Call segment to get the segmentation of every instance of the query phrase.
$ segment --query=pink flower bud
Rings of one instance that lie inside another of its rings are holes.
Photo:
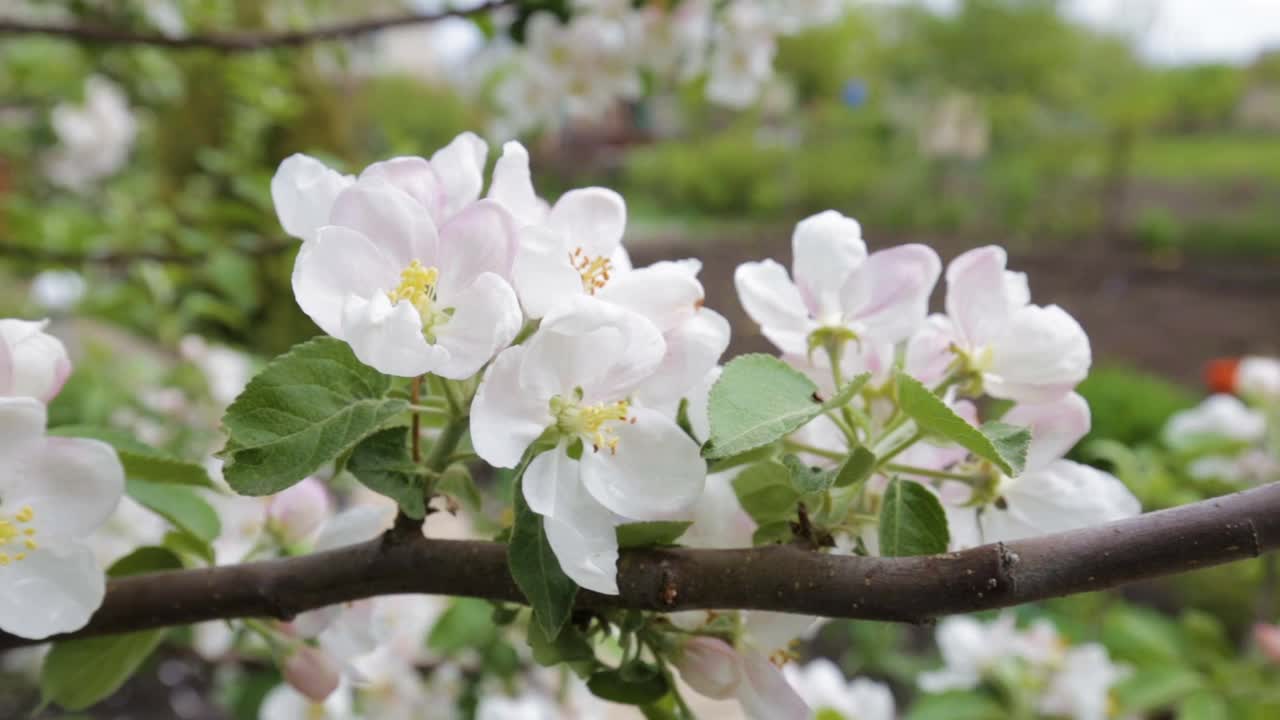
[[[270,498],[268,511],[270,528],[287,543],[294,543],[310,538],[328,518],[331,512],[331,503],[327,489],[321,481],[313,477],[309,477]]]
[[[14,319],[2,319],[0,323],[0,396],[30,397],[47,403],[59,392],[71,371],[71,364],[64,346],[58,339],[44,332],[49,321],[26,321]]]
[[[718,639],[698,636],[687,641],[674,662],[683,680],[698,693],[714,699],[724,699],[732,696],[741,681],[741,662],[735,650],[728,644]]]
[[[340,675],[338,666],[325,652],[308,645],[300,645],[287,659],[283,668],[283,675],[287,683],[307,698],[317,703],[323,702],[339,685]]]
[[[1266,658],[1273,663],[1280,664],[1280,625],[1274,625],[1259,623],[1253,626],[1253,638],[1259,649]]]

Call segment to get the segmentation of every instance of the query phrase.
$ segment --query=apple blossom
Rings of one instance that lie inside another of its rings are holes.
[[[809,354],[811,336],[819,330],[836,330],[850,335],[861,344],[893,344],[908,338],[924,322],[928,299],[940,271],[940,261],[932,250],[922,245],[906,245],[879,251],[868,256],[858,221],[827,210],[797,223],[792,239],[794,260],[790,279],[782,266],[772,260],[742,264],[735,273],[735,284],[745,311],[759,324],[765,336],[784,353],[799,356]]]
[[[1058,669],[1053,675],[1039,702],[1039,710],[1046,715],[1068,717],[1074,720],[1104,720],[1111,716],[1111,701],[1109,691],[1116,683],[1129,675],[1129,668],[1113,664],[1105,647],[1095,642],[1068,649],[1058,664]]]
[[[1236,392],[1245,397],[1265,401],[1280,401],[1280,359],[1260,356],[1247,356],[1242,358],[1236,369],[1235,380]]]
[[[362,179],[337,196],[328,224],[303,244],[294,266],[293,287],[300,306],[327,334],[346,341],[361,361],[384,373],[408,377],[431,373],[456,380],[472,376],[515,336],[522,322],[518,301],[507,281],[516,248],[509,215],[498,203],[478,200],[456,213],[438,229],[429,212],[419,201],[388,183],[375,179]]]
[[[73,270],[46,270],[37,274],[31,283],[30,296],[33,302],[49,311],[64,312],[71,309],[83,298],[86,288],[85,280],[81,274]]]
[[[1280,665],[1280,625],[1258,623],[1253,626],[1252,634],[1254,642],[1260,651],[1271,663]]]
[[[71,372],[71,364],[64,346],[60,340],[44,331],[49,321],[27,321],[15,319],[0,319],[0,397],[30,397],[46,403],[58,394]]]
[[[959,256],[947,267],[946,315],[931,316],[925,326],[911,339],[906,356],[906,369],[923,382],[934,383],[957,371],[977,383],[979,388],[994,397],[1032,403],[1056,400],[1072,390],[1086,375],[1092,361],[1088,338],[1076,320],[1056,305],[1044,307],[1032,305],[1025,275],[1006,271],[1007,255],[1002,248],[990,246],[971,250]]]
[[[687,511],[702,491],[706,467],[697,446],[671,419],[651,409],[631,404],[636,388],[658,368],[666,348],[658,329],[642,316],[586,296],[565,302],[543,319],[540,328],[526,344],[502,351],[488,370],[476,394],[471,414],[471,439],[478,456],[497,467],[515,467],[534,441],[550,430],[558,437],[556,447],[533,458],[525,470],[522,487],[530,509],[544,517],[547,536],[565,572],[583,587],[616,595],[616,518],[636,520],[667,519]]]
[[[267,693],[259,709],[258,720],[358,720],[361,716],[354,711],[352,693],[349,687],[342,685],[325,700],[318,703],[310,699],[288,684],[280,684]]]
[[[267,527],[287,545],[308,540],[327,520],[332,510],[329,494],[323,482],[314,477],[309,477],[268,499],[268,519]]]
[[[1008,658],[1016,656],[1019,642],[1013,615],[1003,614],[994,622],[984,623],[970,617],[963,616],[947,617],[939,623],[935,635],[945,668],[920,674],[917,682],[924,692],[936,693],[951,690],[966,690],[976,688],[986,674]]]
[[[338,688],[341,679],[338,666],[323,650],[307,645],[298,645],[285,660],[282,673],[286,682],[304,696],[314,702],[321,703]]]
[[[45,172],[52,183],[82,193],[94,182],[118,171],[126,162],[137,132],[137,122],[129,107],[127,99],[119,87],[104,77],[94,75],[85,80],[83,105],[78,106],[62,103],[53,108],[50,121],[60,145],[45,159]]]
[[[354,177],[337,172],[311,156],[299,153],[290,156],[281,162],[271,181],[270,190],[277,216],[286,233],[301,240],[312,240],[319,228],[328,224],[331,208],[338,195],[356,181]]]
[[[684,642],[675,659],[675,665],[682,678],[692,689],[713,699],[737,698],[746,716],[752,720],[804,720],[811,716],[811,711],[782,674],[759,649],[750,645],[735,649],[722,640],[703,636],[696,636]]]
[[[124,491],[124,472],[114,448],[95,440],[45,436],[46,408],[31,398],[0,398],[0,467],[11,470],[0,474],[0,573],[5,591],[0,594],[0,629],[21,637],[38,639],[82,628],[104,599],[104,576],[86,539],[111,516]]]
[[[1194,408],[1175,413],[1166,424],[1162,432],[1162,437],[1166,445],[1175,449],[1189,449],[1205,442],[1228,440],[1243,443],[1252,443],[1262,440],[1266,433],[1267,420],[1264,414],[1249,407],[1233,395],[1217,394],[1207,398]]]
[[[789,664],[783,668],[783,674],[811,709],[820,715],[834,712],[838,717],[850,720],[895,720],[895,704],[893,695],[887,686],[866,678],[856,678],[849,682],[835,664],[824,658],[818,658],[802,666],[795,663]]]

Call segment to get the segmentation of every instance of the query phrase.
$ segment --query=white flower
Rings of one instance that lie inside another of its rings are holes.
[[[727,7],[723,12],[724,23],[716,28],[715,41],[709,63],[706,96],[712,102],[734,108],[746,108],[758,98],[765,83],[773,75],[773,61],[777,48],[776,36],[778,31],[773,13],[760,2],[738,2]]]
[[[31,284],[30,295],[33,302],[48,310],[58,312],[69,310],[79,302],[84,295],[86,287],[84,279],[78,272],[70,270],[46,270],[37,274]]]
[[[1088,338],[1078,323],[1060,307],[1031,305],[1025,275],[1006,271],[1007,253],[999,247],[990,246],[969,251],[953,260],[947,270],[946,316],[933,316],[910,343],[907,353],[907,370],[926,384],[941,379],[958,363],[961,370],[977,374],[987,394],[1023,402],[1049,402],[1069,393],[1086,375],[1092,360]]]
[[[313,157],[299,153],[290,156],[282,161],[272,179],[270,188],[273,204],[282,227],[290,235],[302,240],[312,240],[320,227],[327,225],[332,206],[339,194],[356,182],[354,177],[339,173]]]
[[[286,659],[281,673],[289,685],[314,702],[322,702],[338,688],[341,678],[339,668],[332,658],[322,650],[306,645],[298,645]]]
[[[493,201],[475,201],[451,216],[438,230],[427,208],[404,191],[377,179],[362,179],[339,195],[330,214],[330,225],[321,228],[313,239],[303,242],[293,272],[293,288],[300,307],[328,334],[347,342],[361,361],[384,373],[408,377],[431,373],[454,380],[472,376],[515,336],[522,322],[518,301],[507,281],[516,249],[509,214]]]
[[[94,75],[85,81],[84,105],[59,104],[52,110],[51,123],[60,144],[46,160],[45,170],[51,182],[75,191],[85,191],[94,181],[114,173],[122,167],[126,161],[137,131],[137,124],[123,93],[116,85],[102,77]]]
[[[260,707],[258,716],[260,720],[357,720],[360,716],[354,712],[351,687],[342,685],[322,703],[316,703],[288,684],[281,684],[272,689],[265,697]]]
[[[45,436],[46,408],[31,398],[0,398],[0,467],[6,470],[0,473],[0,587],[0,629],[25,638],[37,639],[82,628],[104,599],[105,578],[86,539],[109,518],[123,494],[124,472],[115,451],[109,445],[93,440]]]
[[[1247,356],[1242,358],[1236,369],[1235,378],[1235,390],[1244,397],[1275,401],[1280,400],[1280,359],[1257,356]]]
[[[323,482],[314,477],[308,477],[287,489],[268,498],[268,528],[284,542],[290,544],[306,541],[321,528],[332,512],[332,505],[328,491]]]
[[[55,337],[44,332],[49,321],[26,321],[14,319],[0,319],[0,397],[31,397],[47,404],[61,389],[71,371],[71,364],[64,345]]]
[[[735,284],[745,311],[760,325],[765,336],[785,354],[807,355],[809,334],[822,328],[838,328],[850,331],[862,342],[892,344],[906,339],[924,322],[928,299],[940,271],[940,262],[933,250],[921,245],[906,245],[879,251],[868,256],[857,221],[827,210],[797,223],[792,240],[794,258],[791,279],[782,266],[771,260],[741,264],[735,273]]]
[[[848,681],[836,665],[825,658],[818,658],[803,666],[793,663],[783,667],[783,673],[787,680],[815,713],[834,712],[846,720],[895,720],[895,703],[892,693],[886,685],[864,678],[858,678]]]
[[[476,720],[560,720],[561,712],[558,706],[545,697],[532,693],[527,693],[515,698],[499,695],[488,695],[481,700],[476,710]]]
[[[1094,642],[1067,650],[1061,663],[1061,667],[1053,676],[1039,703],[1039,711],[1047,715],[1068,717],[1074,720],[1106,720],[1110,715],[1110,688],[1129,674],[1128,668],[1112,663],[1105,647]]]
[[[804,701],[766,654],[749,645],[737,650],[720,639],[699,636],[687,640],[674,663],[684,681],[697,692],[713,699],[737,698],[746,716],[752,720],[805,720],[813,715]]]
[[[1235,396],[1223,394],[1216,394],[1204,400],[1197,407],[1175,413],[1168,421],[1162,433],[1162,437],[1168,446],[1175,449],[1191,448],[1208,440],[1231,440],[1246,443],[1252,443],[1262,440],[1266,433],[1266,415],[1250,408]]]
[[[478,389],[471,414],[471,439],[479,456],[496,467],[515,467],[531,443],[550,428],[561,436],[556,448],[535,457],[524,472],[523,493],[531,509],[544,516],[548,538],[565,572],[582,587],[616,595],[616,517],[638,520],[668,519],[688,510],[703,489],[705,466],[697,446],[668,416],[631,403],[636,388],[658,368],[666,348],[657,328],[642,316],[591,298],[581,297],[567,302],[543,319],[541,326],[527,344],[505,349],[490,367]]]
[[[991,671],[996,665],[1018,654],[1019,641],[1013,616],[1006,614],[991,623],[984,623],[967,616],[955,616],[946,618],[939,623],[935,636],[945,667],[940,670],[921,673],[918,679],[919,686],[924,692],[937,693],[953,690],[967,690],[976,688],[985,674]]]
[[[1014,478],[1002,478],[996,490],[998,497],[992,505],[950,511],[950,517],[976,514],[977,538],[970,532],[976,527],[970,522],[962,522],[953,534],[954,545],[958,547],[1018,539],[1105,523],[1137,515],[1142,510],[1136,497],[1114,476],[1089,466],[1061,459],[1088,431],[1090,419],[1087,403],[1078,394],[1072,393],[1052,403],[1016,406],[1006,414],[1002,421],[1031,429],[1031,440],[1023,473]]]
[[[179,351],[183,358],[197,367],[205,377],[210,397],[222,407],[229,406],[243,390],[254,374],[254,365],[252,359],[246,354],[224,346],[209,344],[202,336],[192,334],[183,337],[179,345]]]

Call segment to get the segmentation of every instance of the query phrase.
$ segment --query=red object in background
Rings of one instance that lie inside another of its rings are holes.
[[[1205,369],[1205,383],[1213,393],[1234,393],[1236,388],[1236,380],[1237,370],[1240,363],[1240,358],[1236,357],[1218,358],[1209,362]]]

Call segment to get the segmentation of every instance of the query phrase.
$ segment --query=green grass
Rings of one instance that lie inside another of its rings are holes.
[[[1135,162],[1135,176],[1145,179],[1204,183],[1237,180],[1260,180],[1280,183],[1280,136],[1233,134],[1205,134],[1207,135],[1153,136],[1144,138],[1137,144]]]

